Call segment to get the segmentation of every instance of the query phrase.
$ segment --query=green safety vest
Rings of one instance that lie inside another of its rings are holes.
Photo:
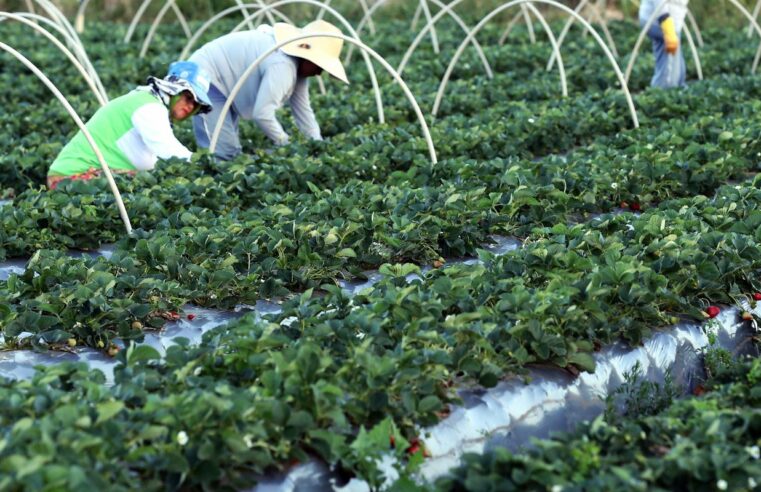
[[[120,171],[133,171],[137,170],[127,156],[117,145],[120,138],[133,129],[132,116],[138,109],[148,104],[154,104],[161,101],[148,91],[134,90],[129,93],[111,101],[105,106],[99,109],[87,123],[86,127],[92,136],[110,169]],[[70,176],[85,173],[94,168],[100,170],[101,166],[93,150],[81,130],[65,145],[51,166],[48,172],[48,176]]]

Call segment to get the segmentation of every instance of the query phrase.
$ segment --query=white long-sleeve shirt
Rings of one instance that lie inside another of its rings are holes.
[[[153,170],[158,158],[165,159],[176,157],[187,160],[193,155],[175,136],[169,123],[168,110],[163,104],[157,102],[153,104],[147,104],[137,109],[132,116],[133,129],[122,136],[116,143],[138,170]]]
[[[681,32],[687,12],[689,0],[661,0],[641,0],[639,14],[640,23],[644,24],[658,8],[661,3],[665,3],[660,10],[658,16],[668,13],[674,21],[677,32]]]
[[[233,109],[245,119],[253,120],[265,134],[269,138],[278,145],[287,144],[289,137],[277,119],[274,113],[285,104],[289,105],[299,130],[311,139],[322,140],[319,126],[310,103],[307,78],[298,78],[298,60],[278,50],[265,59],[249,77],[233,102]],[[190,60],[196,62],[210,73],[212,83],[224,96],[229,96],[238,80],[254,61],[276,44],[274,33],[271,26],[261,26],[255,30],[228,34],[208,43],[191,55]]]

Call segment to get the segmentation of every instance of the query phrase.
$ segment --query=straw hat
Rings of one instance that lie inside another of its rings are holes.
[[[285,45],[280,49],[288,55],[309,60],[336,78],[348,84],[348,80],[343,66],[339,58],[344,39],[328,37],[315,37],[313,38],[305,38]],[[291,38],[310,33],[342,34],[341,30],[326,21],[318,20],[308,24],[303,28],[298,28],[286,23],[277,23],[273,26],[276,41],[278,44]]]

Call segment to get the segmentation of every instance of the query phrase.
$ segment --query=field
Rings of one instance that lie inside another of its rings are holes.
[[[63,107],[34,75],[8,54],[0,56],[0,199],[0,301],[0,490],[244,490],[304,462],[322,462],[340,484],[356,477],[372,489],[418,490],[753,490],[761,479],[761,365],[717,347],[705,350],[705,377],[688,398],[670,394],[648,407],[667,387],[629,381],[628,411],[609,411],[580,428],[514,453],[499,449],[472,456],[445,478],[424,483],[416,473],[427,458],[425,431],[463,405],[462,390],[486,391],[506,381],[529,380],[534,368],[553,368],[572,376],[595,371],[598,353],[618,342],[634,348],[682,323],[696,324],[709,335],[719,311],[755,332],[761,289],[761,79],[750,70],[760,40],[749,42],[744,29],[703,28],[702,81],[698,81],[691,56],[687,56],[690,84],[683,90],[648,89],[654,62],[647,39],[629,80],[640,125],[636,129],[613,69],[594,39],[575,25],[562,47],[569,96],[561,97],[559,72],[544,69],[552,49],[536,23],[537,43],[520,23],[503,44],[498,43],[510,14],[490,23],[478,37],[495,76],[488,78],[473,48],[464,50],[435,118],[430,115],[441,79],[464,34],[451,19],[436,24],[441,55],[426,37],[401,75],[426,116],[438,162],[432,162],[420,123],[400,86],[376,63],[386,121],[380,124],[366,64],[356,52],[347,68],[351,86],[325,79],[326,95],[312,83],[312,101],[326,141],[312,142],[299,137],[287,110],[280,115],[295,140],[275,151],[251,122],[241,124],[244,155],[228,163],[198,151],[190,162],[162,161],[154,172],[116,177],[135,231],[127,235],[106,181],[71,182],[49,192],[44,185],[48,166],[77,129]],[[148,26],[141,24],[132,43],[122,43],[127,24],[91,20],[81,39],[111,99],[165,71],[187,42],[176,24],[162,25],[145,58],[137,57]],[[81,76],[53,45],[20,23],[2,22],[3,40],[41,67],[85,120],[100,106]],[[410,28],[410,15],[376,15],[376,33],[362,32],[362,40],[396,68],[419,31]],[[624,68],[640,30],[631,19],[608,24]],[[23,377],[3,378],[4,362],[25,357],[49,361]],[[240,18],[215,24],[203,40],[231,31]],[[190,124],[174,129],[182,141],[195,150]],[[462,11],[471,27],[486,13]],[[400,478],[393,486],[383,473],[390,467]],[[558,35],[564,22],[555,18],[550,25]]]

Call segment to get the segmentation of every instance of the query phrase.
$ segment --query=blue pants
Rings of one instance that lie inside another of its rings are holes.
[[[210,140],[222,110],[227,98],[212,84],[209,89],[208,95],[213,107],[209,113],[200,114],[193,117],[193,128],[198,148],[208,149],[210,145]],[[231,160],[241,153],[241,146],[238,135],[238,126],[239,116],[233,107],[230,108],[224,120],[214,154],[222,160]]]
[[[655,60],[655,71],[651,83],[651,87],[667,88],[682,87],[686,85],[686,65],[682,49],[682,44],[680,40],[678,51],[673,56],[666,52],[663,33],[659,23],[657,21],[652,24],[647,34],[652,41]],[[644,23],[640,24],[644,27]]]

